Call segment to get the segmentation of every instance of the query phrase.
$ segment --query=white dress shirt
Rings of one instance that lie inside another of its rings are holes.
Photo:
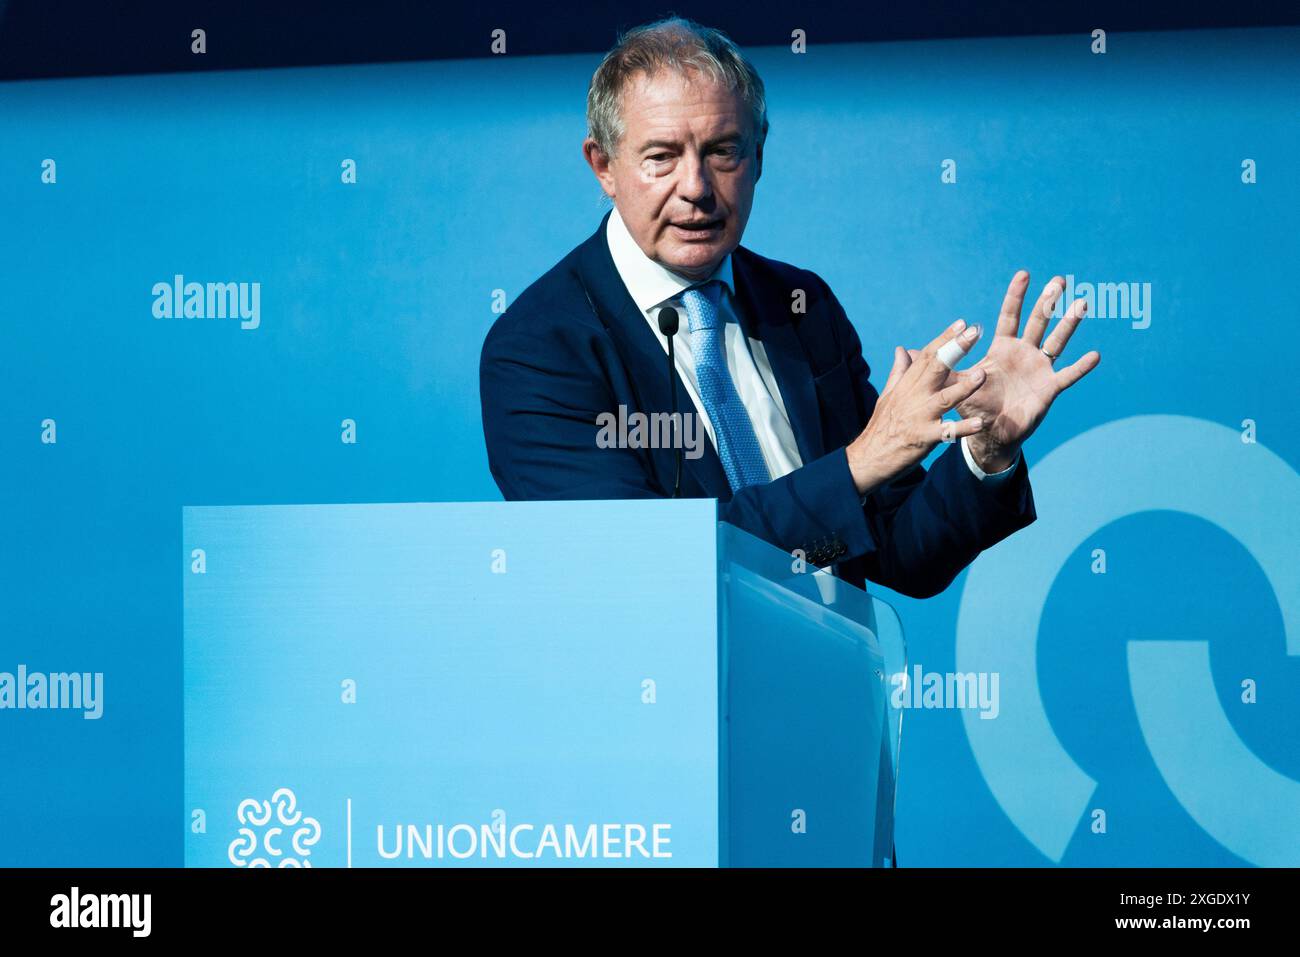
[[[804,465],[773,371],[761,341],[745,335],[737,317],[730,253],[708,279],[721,281],[726,291],[719,299],[719,312],[725,323],[725,353],[731,379],[747,412],[772,481]],[[658,327],[658,311],[665,306],[674,306],[685,319],[686,311],[680,297],[683,292],[698,283],[677,274],[646,256],[631,236],[616,207],[609,218],[605,235],[617,272],[666,353],[669,343]],[[688,322],[683,321],[674,339],[675,368],[693,402],[703,425],[716,450],[716,433],[700,398]],[[965,460],[973,473],[982,480],[998,481],[1010,474],[1016,463],[1005,471],[987,475],[976,465],[963,437],[962,448]]]

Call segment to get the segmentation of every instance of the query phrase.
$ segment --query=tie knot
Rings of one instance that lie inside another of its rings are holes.
[[[689,288],[687,292],[697,292],[702,294],[715,304],[718,302],[722,284],[720,280],[713,279]]]
[[[693,333],[700,329],[716,329],[722,324],[718,307],[722,283],[717,280],[710,280],[697,286],[688,288],[682,295],[682,300],[687,310],[689,330]]]

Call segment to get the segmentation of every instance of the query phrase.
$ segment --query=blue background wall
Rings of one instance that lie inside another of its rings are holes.
[[[18,83],[0,86],[0,279],[0,460],[3,464],[0,669],[105,671],[106,715],[97,722],[58,712],[0,712],[0,761],[11,773],[0,795],[0,864],[178,864],[182,861],[181,505],[496,499],[478,425],[477,358],[498,288],[513,297],[595,228],[606,205],[580,157],[585,89],[597,56]],[[818,271],[838,294],[878,367],[897,342],[917,346],[958,316],[990,323],[1014,269],[1030,268],[1037,288],[1054,272],[1089,281],[1152,283],[1150,327],[1110,318],[1085,321],[1076,349],[1100,348],[1102,367],[1061,401],[1027,450],[1032,470],[1054,451],[1116,419],[1172,414],[1206,422],[1186,434],[1155,418],[1091,447],[1082,466],[1035,487],[1038,507],[1111,511],[1113,466],[1125,460],[1152,463],[1139,514],[1105,519],[1055,573],[1037,625],[1036,695],[1021,693],[1095,785],[1062,843],[1033,837],[1058,809],[1006,807],[1046,771],[1029,760],[990,782],[957,710],[907,714],[898,842],[901,864],[1261,864],[1248,851],[1296,829],[1300,802],[1266,807],[1210,741],[1181,758],[1196,795],[1169,783],[1142,734],[1129,680],[1130,641],[1207,642],[1210,682],[1233,732],[1288,799],[1300,778],[1300,664],[1287,654],[1286,607],[1300,596],[1274,593],[1265,568],[1297,540],[1293,357],[1297,124],[1300,30],[1111,35],[1106,55],[1093,55],[1084,36],[749,51],[768,84],[772,130],[746,246]],[[926,603],[889,595],[908,626],[913,661],[936,672],[1017,664],[955,650],[967,575]],[[191,280],[261,282],[261,324],[154,319],[150,288],[179,272]],[[1246,503],[1252,550],[1209,519],[1156,507],[1171,470],[1183,484],[1213,481],[1211,501]],[[1187,741],[1201,743],[1207,704],[1182,695],[1183,677],[1157,672]],[[1039,615],[1019,593],[1013,567],[981,584],[1014,618]],[[1015,751],[1016,713],[990,724],[1004,755]],[[1224,439],[1247,418],[1258,423],[1259,445]],[[1259,703],[1241,704],[1240,681],[1258,681]],[[39,442],[44,418],[58,420],[58,444]],[[342,419],[357,420],[358,444],[339,442]],[[1106,548],[1108,574],[1091,574],[1092,549]],[[57,185],[40,183],[43,159],[58,161]],[[358,183],[339,183],[344,158],[357,161]],[[1244,158],[1258,162],[1258,184],[1241,183]],[[957,183],[940,183],[943,160],[957,161]],[[1106,811],[1107,833],[1090,832],[1093,810]],[[1211,836],[1225,817],[1246,834]]]

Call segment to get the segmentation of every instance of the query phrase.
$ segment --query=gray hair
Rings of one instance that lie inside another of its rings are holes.
[[[620,35],[614,47],[605,56],[593,75],[587,98],[588,134],[606,155],[612,157],[625,132],[622,114],[622,99],[626,82],[639,73],[651,78],[664,68],[683,76],[690,70],[697,70],[736,91],[751,111],[759,145],[765,140],[768,129],[764,84],[757,72],[730,38],[721,32],[681,17],[671,17],[637,27]]]

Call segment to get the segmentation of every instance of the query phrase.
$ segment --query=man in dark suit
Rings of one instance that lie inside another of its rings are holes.
[[[893,368],[880,394],[872,387],[858,336],[831,290],[815,273],[763,257],[740,245],[761,170],[767,123],[762,80],[727,37],[675,18],[630,31],[605,58],[591,81],[584,155],[614,207],[593,234],[520,295],[488,333],[480,369],[484,429],[491,470],[506,499],[594,499],[681,496],[718,498],[720,518],[861,586],[866,578],[918,598],[939,593],[981,551],[1035,519],[1022,446],[1057,395],[1097,365],[1096,352],[1057,372],[1052,367],[1084,313],[1083,299],[1072,305],[1044,343],[1041,338],[1065,283],[1056,276],[1041,293],[1021,336],[1017,334],[1029,276],[1021,271],[1012,279],[989,353],[967,373],[950,368],[979,338],[979,327],[950,326],[922,350],[895,349]],[[614,417],[663,415],[675,408],[697,416],[709,440],[687,456],[660,444],[601,441],[602,431]],[[668,371],[668,338],[658,324],[666,308],[685,316]],[[941,441],[951,445],[927,471],[919,464]],[[964,418],[944,419],[955,408]]]

